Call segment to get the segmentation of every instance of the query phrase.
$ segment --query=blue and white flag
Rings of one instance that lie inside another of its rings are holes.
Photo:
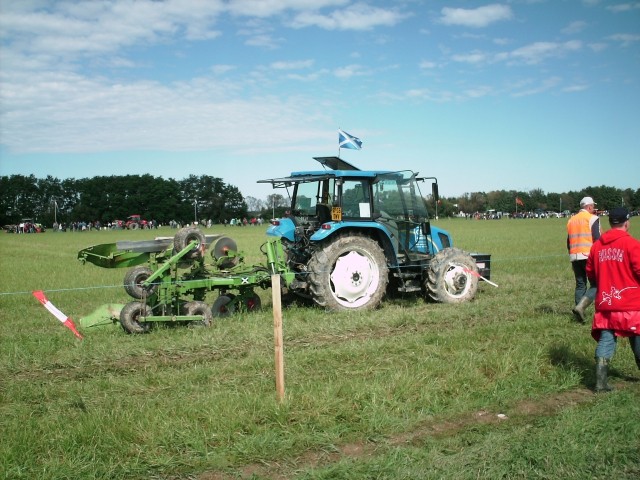
[[[338,130],[339,136],[339,148],[353,149],[358,150],[362,148],[362,142],[359,138],[349,134],[340,129]]]

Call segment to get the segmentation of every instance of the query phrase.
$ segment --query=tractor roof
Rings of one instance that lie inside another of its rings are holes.
[[[325,167],[332,170],[316,170],[296,171],[291,173],[288,177],[260,180],[256,183],[271,183],[274,188],[286,187],[296,183],[318,181],[318,180],[334,178],[373,178],[381,174],[393,173],[390,171],[364,171],[359,169],[353,165],[337,157],[314,157],[315,160]]]

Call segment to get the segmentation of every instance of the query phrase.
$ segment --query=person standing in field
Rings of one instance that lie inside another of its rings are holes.
[[[587,288],[588,279],[586,273],[586,266],[589,253],[594,242],[600,238],[600,225],[599,218],[595,214],[596,204],[592,197],[584,197],[580,202],[580,211],[569,219],[567,226],[567,247],[575,279],[574,306],[572,311],[577,321],[585,324],[585,310],[595,300],[596,288],[593,283],[589,283],[589,288]]]
[[[631,236],[628,232],[630,224],[628,211],[624,208],[615,208],[610,212],[609,219],[611,229],[604,233],[599,240],[594,243],[586,266],[588,279],[598,284],[592,328],[592,335],[598,342],[595,352],[596,368],[596,392],[609,391],[613,388],[608,385],[608,365],[615,352],[617,337],[628,337],[638,367],[640,370],[640,242]]]

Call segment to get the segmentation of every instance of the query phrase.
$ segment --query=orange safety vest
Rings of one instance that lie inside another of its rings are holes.
[[[569,255],[583,254],[586,258],[589,254],[593,242],[593,238],[591,228],[593,215],[585,210],[582,210],[572,217],[567,224]]]

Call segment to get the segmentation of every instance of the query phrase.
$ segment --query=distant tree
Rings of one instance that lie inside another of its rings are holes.
[[[247,196],[245,199],[249,213],[260,214],[265,208],[265,202],[251,196]]]

